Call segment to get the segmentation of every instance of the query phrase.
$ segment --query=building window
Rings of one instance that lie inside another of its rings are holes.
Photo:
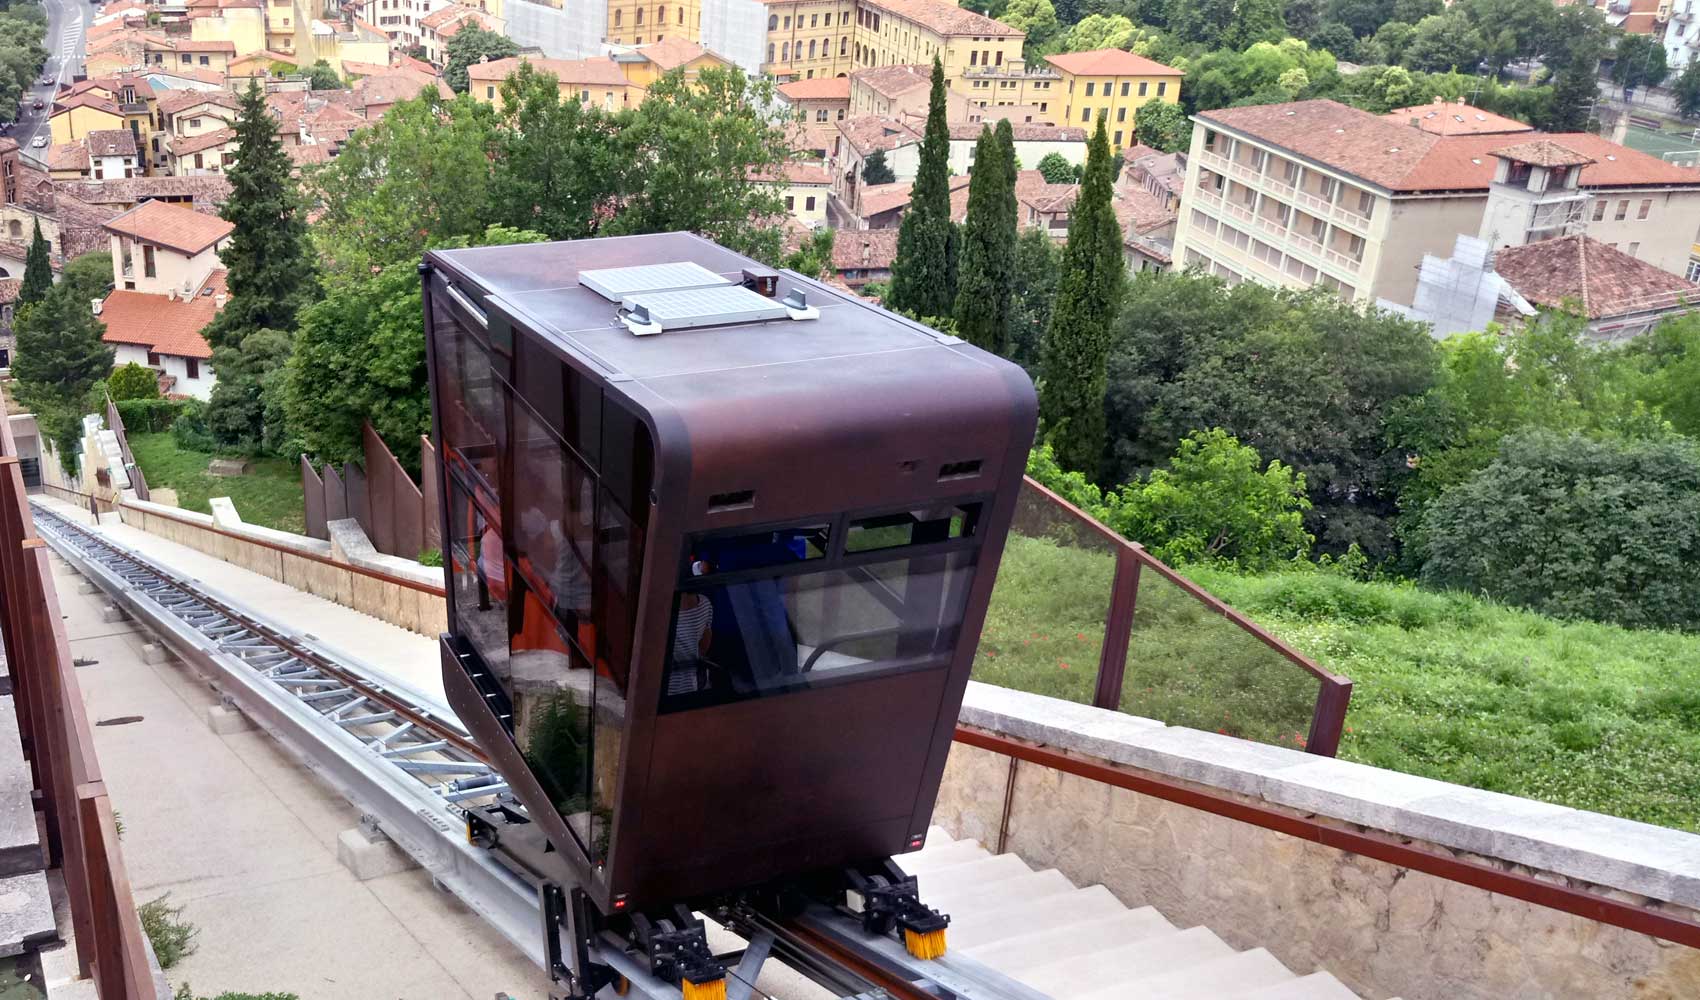
[[[815,58],[816,54],[817,41],[812,39],[809,41],[808,58],[811,59]]]
[[[767,47],[767,62],[771,63],[775,61],[774,57],[775,55],[775,47],[773,43],[769,43]]]
[[[664,24],[666,19],[665,12],[666,11],[665,4],[657,7],[657,21]]]
[[[496,88],[493,84],[486,87],[487,99],[494,100]]]
[[[1685,277],[1692,282],[1700,282],[1700,261],[1692,260],[1688,261]]]
[[[839,56],[842,57],[847,54],[847,50],[848,36],[842,36],[839,49]]]
[[[1607,205],[1606,200],[1596,200],[1594,204],[1594,211],[1592,217],[1592,221],[1598,222],[1603,220]]]
[[[817,110],[816,115],[816,121],[822,123],[828,122],[828,113],[826,109],[822,108]]]
[[[979,52],[976,50],[970,52],[970,66],[979,66]]]
[[[810,26],[812,28],[818,27],[819,19],[819,14],[811,15]]]
[[[151,350],[147,352],[147,365],[151,367],[156,367],[160,365],[160,359],[158,353]]]
[[[782,61],[790,61],[790,42],[782,43],[781,53]]]
[[[1095,82],[1087,82],[1085,90],[1085,96],[1090,97],[1094,95]]]
[[[143,244],[142,249],[144,276],[150,278],[157,277],[155,253],[155,248],[153,245]]]
[[[1140,81],[1138,88],[1138,96],[1143,97],[1147,95],[1149,85],[1149,81]]]
[[[1650,210],[1652,206],[1652,199],[1643,199],[1640,203],[1637,216],[1637,220],[1645,220],[1649,218]]]
[[[198,128],[202,127],[203,121],[201,118],[198,117],[190,119],[189,124],[189,128]]]
[[[1622,221],[1626,219],[1629,206],[1629,201],[1626,199],[1619,201],[1614,221]]]
[[[22,237],[22,226],[20,221],[16,220],[11,220],[8,224],[9,235],[14,239],[18,239]]]
[[[1085,122],[1090,122],[1091,118],[1091,109],[1083,107],[1081,120]]]
[[[636,11],[635,22],[638,26],[644,24],[644,9],[640,7]]]
[[[768,22],[768,30],[777,30],[778,26],[778,15],[770,15]],[[617,18],[615,23],[618,23]]]
[[[1127,108],[1123,106],[1117,109],[1117,122],[1125,122]]]
[[[186,360],[186,370],[187,378],[193,380],[198,380],[199,376],[199,360],[191,357]]]
[[[816,197],[810,196],[805,199],[805,211],[814,211],[816,207]]]
[[[210,57],[204,55],[199,57],[199,65],[206,66],[210,65]]]
[[[1120,147],[1122,144],[1123,131],[1120,130],[1115,131],[1113,141],[1115,146]]]
[[[1637,257],[1640,245],[1641,245],[1639,241],[1629,243],[1627,253],[1632,257]]]
[[[795,200],[794,196],[787,195],[785,199],[787,211],[793,211],[795,208]]]

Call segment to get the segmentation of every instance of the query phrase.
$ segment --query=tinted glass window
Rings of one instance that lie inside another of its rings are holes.
[[[581,627],[589,625],[592,593],[591,567],[593,554],[594,488],[591,476],[554,433],[522,402],[514,403],[513,450],[514,473],[509,511],[513,549],[518,571],[539,600],[564,627],[566,634],[590,652],[593,646]]]
[[[438,382],[436,399],[440,408],[445,462],[452,468],[475,475],[491,487],[500,483],[500,451],[505,438],[504,401],[487,352],[475,337],[455,319],[449,308],[433,308],[433,347],[436,357]]]
[[[451,478],[448,483],[451,539],[448,547],[453,585],[452,598],[455,630],[467,639],[487,667],[505,684],[508,680],[508,635],[507,606],[509,590],[502,547],[500,520],[490,505],[473,502],[465,486]]]
[[[530,337],[519,337],[516,344],[515,383],[520,395],[551,428],[587,462],[595,463],[599,450],[601,394],[595,384],[549,352],[546,347]]]
[[[593,701],[593,673],[587,660],[569,645],[564,652],[535,651],[515,654],[515,683],[512,700],[515,707],[515,740],[536,777],[588,856],[594,861],[601,861],[606,844],[598,848],[592,825],[591,780],[597,764],[594,753],[596,720],[591,708]]]
[[[676,598],[661,705],[663,713],[905,670],[945,667],[954,650],[977,553],[972,547],[952,551],[851,566],[785,572],[782,566],[771,574],[719,573],[694,578]]]
[[[623,692],[628,677],[631,660],[639,577],[643,554],[643,531],[604,488],[599,496],[594,564],[594,582],[596,655],[599,669],[606,669]]]
[[[946,504],[928,507],[911,508],[852,520],[845,537],[845,552],[854,553],[925,544],[971,536],[975,533],[980,512],[980,503],[968,504]]]

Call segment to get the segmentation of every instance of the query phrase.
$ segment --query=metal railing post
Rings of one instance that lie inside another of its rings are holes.
[[[1123,682],[1136,605],[1141,565],[1137,548],[1123,541],[1116,549],[1116,565],[1094,693],[1093,705],[1100,708],[1116,710],[1120,707]]]

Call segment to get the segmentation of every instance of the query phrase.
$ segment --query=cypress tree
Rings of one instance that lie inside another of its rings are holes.
[[[219,214],[234,225],[234,231],[219,256],[227,271],[228,305],[204,332],[214,348],[237,346],[245,336],[262,329],[293,330],[296,313],[311,298],[316,286],[313,259],[309,251],[306,225],[291,173],[291,164],[276,136],[276,122],[265,103],[264,93],[253,80],[243,95],[235,129],[239,152],[226,174],[232,189]]]
[[[976,146],[974,169],[970,183],[967,216],[962,235],[961,271],[955,307],[958,334],[977,347],[1003,355],[1008,353],[1010,307],[1015,239],[1014,186],[1004,145],[989,126],[983,130]]]
[[[37,303],[43,300],[53,285],[49,246],[42,234],[39,219],[35,219],[33,237],[27,252],[24,272],[17,300],[20,307]]]
[[[911,193],[911,203],[901,222],[888,305],[921,317],[950,315],[954,303],[957,241],[950,215],[949,180],[949,133],[946,121],[946,94],[942,66],[936,56],[933,65],[929,110],[922,143],[917,174]]]
[[[1102,461],[1106,435],[1104,406],[1107,381],[1106,368],[1111,332],[1126,281],[1121,235],[1112,207],[1113,169],[1104,121],[1101,116],[1090,144],[1083,184],[1073,207],[1057,295],[1044,347],[1040,393],[1041,418],[1060,465],[1095,476]]]

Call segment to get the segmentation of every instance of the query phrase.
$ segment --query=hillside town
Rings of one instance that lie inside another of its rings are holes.
[[[0,997],[14,955],[54,998],[154,996],[136,985],[63,992],[111,975],[60,926],[133,944],[121,965],[176,1000],[438,996],[683,998],[929,996],[1680,1000],[1700,996],[1700,288],[1700,33],[1692,0],[12,0],[0,18],[0,549],[48,555],[0,558],[0,635],[18,678],[64,661],[86,680],[20,691],[18,783],[70,781],[29,860],[72,909],[13,942],[0,912]],[[207,806],[207,827],[246,845],[242,863],[172,847],[185,805],[136,791],[194,747],[263,832]],[[349,931],[324,907],[323,969],[270,957],[307,919],[285,871],[242,867],[275,841],[290,866],[333,859]],[[841,837],[881,862],[845,864],[831,838],[739,841],[703,815],[749,795],[740,823],[787,829],[838,808],[910,808]],[[387,766],[427,787],[428,807],[397,807],[361,781]],[[870,791],[872,774],[909,755],[920,791]],[[207,743],[143,738],[185,704]],[[695,846],[638,876],[636,829],[647,852],[684,832]],[[467,904],[414,927],[401,902],[447,894]],[[7,694],[0,699],[0,841],[7,815]],[[544,877],[566,852],[589,875],[569,892]],[[901,693],[839,713],[869,676]],[[731,791],[715,768],[736,759],[759,772]],[[264,708],[249,673],[283,691],[288,710]],[[47,704],[86,699],[99,731]],[[938,746],[896,735],[925,714]],[[43,759],[88,744],[72,772]],[[828,882],[843,904],[796,901]],[[781,715],[803,689],[815,715]]]

